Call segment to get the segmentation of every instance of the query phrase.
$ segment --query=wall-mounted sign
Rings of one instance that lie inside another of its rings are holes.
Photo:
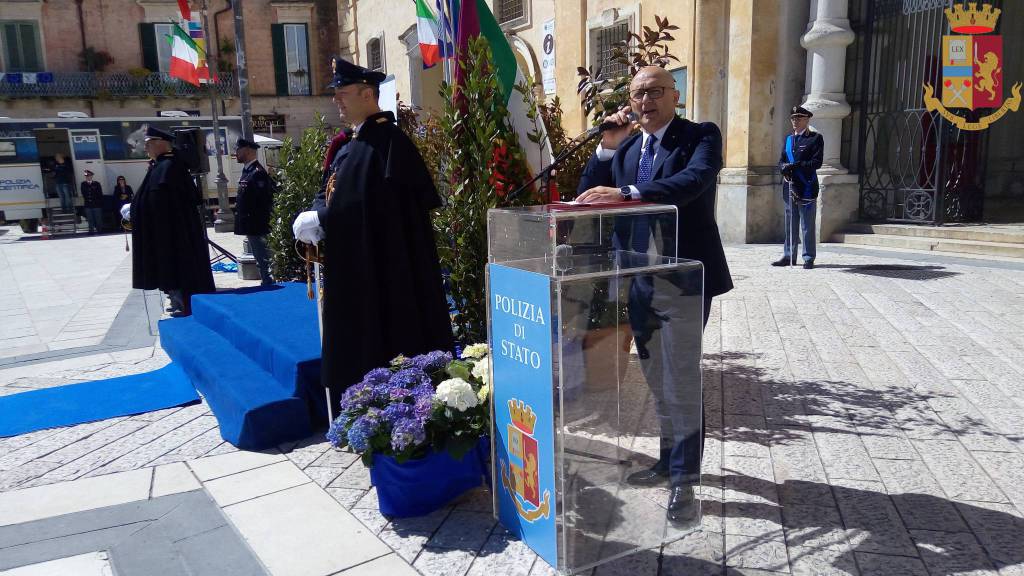
[[[556,92],[555,73],[555,41],[554,37],[555,27],[555,21],[552,19],[544,22],[542,30],[543,37],[542,46],[541,66],[542,80],[545,94],[553,94]]]
[[[252,128],[254,132],[278,133],[286,131],[286,123],[285,116],[280,114],[254,114],[252,117]]]

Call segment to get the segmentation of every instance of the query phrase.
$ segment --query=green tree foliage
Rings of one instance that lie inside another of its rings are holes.
[[[278,281],[306,281],[305,264],[296,251],[292,223],[299,213],[309,209],[321,183],[322,167],[328,144],[334,132],[326,123],[324,116],[318,114],[313,125],[305,130],[297,146],[292,138],[286,138],[280,152],[278,168],[275,175],[278,183],[271,220],[269,247],[272,253],[272,274]]]
[[[490,49],[486,40],[478,38],[471,42],[463,61],[465,83],[454,100],[451,85],[442,85],[441,91],[446,107],[439,118],[423,122],[417,139],[426,146],[421,149],[435,175],[445,205],[436,212],[434,223],[439,255],[449,290],[457,309],[453,321],[457,339],[464,344],[486,340],[485,268],[487,261],[487,212],[490,208],[534,204],[539,200],[532,189],[512,199],[508,194],[529,178],[525,158],[510,120],[493,65]],[[512,98],[526,96],[514,91]]]

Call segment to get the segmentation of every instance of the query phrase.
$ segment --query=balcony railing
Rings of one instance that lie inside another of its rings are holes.
[[[207,86],[197,87],[184,81],[171,77],[166,73],[153,73],[142,75],[127,73],[53,72],[51,82],[24,83],[11,82],[6,74],[0,72],[0,98],[61,98],[116,99],[132,97],[203,98],[208,96]],[[238,88],[233,73],[222,73],[216,84],[221,97],[237,96]]]

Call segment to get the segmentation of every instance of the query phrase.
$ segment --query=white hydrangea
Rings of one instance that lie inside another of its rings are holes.
[[[461,357],[464,359],[476,359],[483,358],[488,355],[489,349],[488,345],[485,343],[477,343],[466,347],[463,351]]]
[[[487,402],[489,397],[490,391],[489,385],[483,385],[477,393],[477,397],[480,403],[483,404]]]
[[[472,375],[480,380],[485,385],[489,385],[489,366],[490,362],[489,358],[485,357],[475,362],[472,371]]]
[[[441,382],[438,386],[435,393],[435,398],[447,406],[455,409],[461,412],[478,405],[479,400],[470,383],[460,378],[453,378]]]

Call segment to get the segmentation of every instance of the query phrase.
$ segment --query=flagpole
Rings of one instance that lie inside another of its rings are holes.
[[[445,83],[450,83],[450,73],[448,55],[448,43],[447,45],[448,31],[446,11],[447,0],[440,0],[437,4],[439,12],[439,26],[440,46],[442,54],[442,61],[443,79]]]
[[[217,232],[228,232],[233,230],[234,216],[230,209],[227,188],[227,179],[223,170],[223,153],[221,145],[217,104],[217,88],[214,79],[218,78],[217,59],[209,57],[209,50],[207,50],[207,64],[210,72],[207,84],[210,96],[215,150],[216,154],[217,171],[216,182],[218,201],[218,207],[213,229]],[[207,0],[203,0],[201,9],[204,35],[208,42],[211,37],[209,33],[208,12]]]

